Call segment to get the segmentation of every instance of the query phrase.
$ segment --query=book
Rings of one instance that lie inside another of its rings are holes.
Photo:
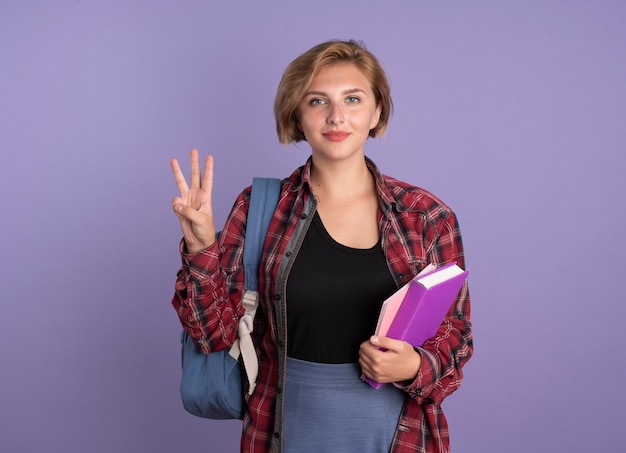
[[[429,265],[405,285],[383,302],[380,313],[375,334],[405,341],[416,347],[421,347],[425,341],[434,336],[458,294],[469,273],[453,263],[435,269],[433,265]],[[366,377],[363,379],[375,388],[380,388],[384,385]]]
[[[389,328],[408,290],[410,285],[413,280],[411,280],[401,288],[384,301],[381,308],[375,332],[375,335],[386,336]],[[433,264],[428,264],[416,277],[423,276],[436,268]]]

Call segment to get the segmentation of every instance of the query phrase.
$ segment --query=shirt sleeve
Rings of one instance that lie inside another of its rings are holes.
[[[241,302],[244,284],[243,257],[243,246],[245,235],[246,219],[249,202],[249,188],[238,197],[216,242],[206,249],[194,254],[187,254],[184,239],[180,243],[182,266],[178,272],[172,304],[178,315],[183,327],[199,350],[205,354],[229,348],[237,338],[239,318],[244,314],[245,310]]]
[[[444,398],[459,388],[463,377],[462,368],[472,355],[473,351],[473,345],[470,312],[470,299],[467,280],[463,285],[455,301],[434,337],[426,341],[422,347],[417,349],[422,359],[420,369],[414,381],[407,385],[395,384],[410,394],[419,404],[426,403],[440,405]],[[456,262],[461,268],[465,269],[465,262],[459,225],[455,215],[451,211],[445,220],[441,222],[427,252],[429,261],[439,266],[447,263]]]

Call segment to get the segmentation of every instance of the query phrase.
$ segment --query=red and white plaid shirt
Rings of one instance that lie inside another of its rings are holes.
[[[288,271],[297,253],[297,248],[312,219],[316,204],[310,188],[311,159],[283,182],[280,199],[271,223],[264,247],[259,282],[260,304],[256,314],[253,337],[259,359],[259,371],[256,390],[247,399],[248,410],[244,418],[241,451],[260,453],[282,451],[282,413],[287,331],[286,324],[285,291]],[[172,303],[184,327],[199,349],[206,353],[229,348],[237,337],[238,319],[245,312],[241,302],[244,282],[243,247],[250,192],[249,186],[239,195],[227,220],[218,242],[207,249],[196,254],[187,254],[181,241],[182,268],[178,274]],[[466,282],[437,333],[421,347],[422,365],[415,379],[408,387],[401,387],[407,394],[390,452],[402,453],[407,452],[441,453],[449,451],[449,434],[446,420],[441,408],[442,400],[459,387],[462,380],[462,368],[473,353],[469,293]],[[380,206],[378,219],[382,245],[391,274],[400,288],[429,263],[437,265],[454,262],[465,269],[465,263],[459,227],[454,212],[429,192],[381,174],[368,158],[367,165],[375,177]]]

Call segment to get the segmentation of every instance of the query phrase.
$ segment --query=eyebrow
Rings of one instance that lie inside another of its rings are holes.
[[[366,93],[366,91],[360,88],[353,88],[344,91],[340,94],[345,95],[357,93]],[[309,91],[304,94],[304,96],[315,95],[320,95],[327,96],[326,92],[320,91]]]

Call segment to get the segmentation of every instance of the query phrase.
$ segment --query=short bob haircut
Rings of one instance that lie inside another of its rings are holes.
[[[305,140],[305,136],[300,129],[296,111],[313,79],[323,68],[336,64],[353,64],[362,72],[369,82],[374,93],[377,105],[381,107],[381,113],[378,125],[369,132],[369,137],[383,136],[386,129],[393,107],[388,79],[381,65],[375,56],[365,48],[363,43],[352,40],[347,41],[333,40],[319,44],[301,55],[291,62],[286,69],[279,84],[274,104],[274,111],[279,142],[286,145]]]

